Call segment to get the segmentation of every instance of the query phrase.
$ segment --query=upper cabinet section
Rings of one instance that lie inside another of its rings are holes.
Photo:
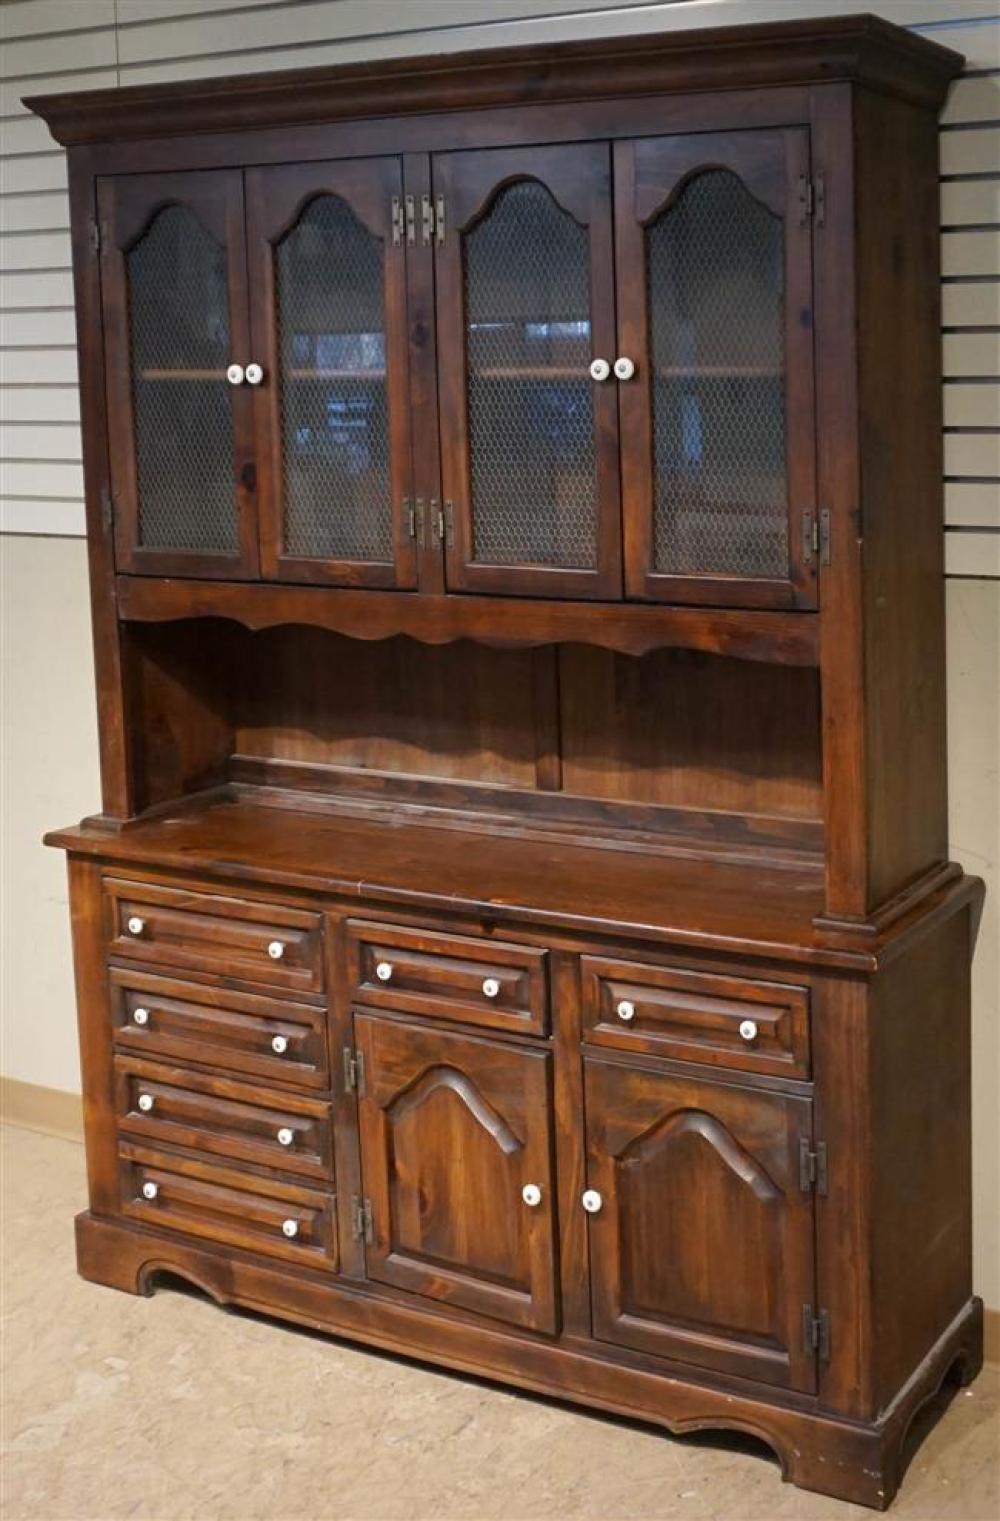
[[[770,609],[815,607],[816,587],[810,168],[807,128],[747,130],[410,156],[341,160],[192,174],[113,177],[100,181],[101,212],[109,231],[102,263],[118,566],[128,571],[521,597],[644,601]],[[411,435],[417,402],[437,393],[440,457],[432,473]],[[433,329],[413,314],[426,307],[427,271],[433,276]]]
[[[120,177],[99,184],[99,207],[104,230],[102,283],[112,480],[118,569],[163,574],[250,577],[258,572],[254,448],[250,396],[241,384],[249,358],[242,173],[228,171]]]

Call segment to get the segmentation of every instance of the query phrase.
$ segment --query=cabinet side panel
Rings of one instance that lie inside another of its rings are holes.
[[[860,443],[869,909],[886,900],[947,856],[946,743],[945,733],[942,398],[937,123],[930,112],[859,89],[856,96],[857,254]]]
[[[74,966],[82,1075],[88,1187],[91,1212],[98,1214],[115,1213],[117,1206],[116,1126],[114,1118],[111,1015],[107,989],[100,863],[69,857],[68,868]]]
[[[872,988],[870,1010],[872,1109],[872,1197],[875,1389],[878,1409],[885,1407],[971,1296],[970,945],[969,909],[965,909],[928,934],[879,975]]]

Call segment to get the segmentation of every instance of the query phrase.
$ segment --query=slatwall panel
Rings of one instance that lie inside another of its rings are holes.
[[[0,7],[3,76],[0,87],[0,528],[18,533],[83,533],[83,520],[65,167],[44,126],[20,106],[22,93],[181,79],[372,57],[750,21],[871,9],[966,53],[970,66],[949,100],[942,129],[946,506],[946,560],[950,576],[1000,575],[1000,0],[736,0],[615,0],[448,0],[287,0],[6,0]]]

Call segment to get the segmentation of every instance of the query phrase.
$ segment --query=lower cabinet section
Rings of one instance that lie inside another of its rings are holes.
[[[338,1269],[338,1258],[335,1196],[276,1180],[124,1143],[120,1149],[120,1206],[123,1214],[146,1224],[316,1268]]]
[[[588,1057],[584,1065],[590,1216],[590,1251],[594,1335],[602,1341],[802,1391],[816,1388],[816,1358],[802,1330],[814,1304],[813,1200],[800,1179],[800,1141],[811,1137],[811,1101],[728,1081],[668,1074]]]
[[[362,1013],[355,1016],[356,1049],[363,1059],[364,1081],[358,1102],[362,1173],[371,1214],[366,1268],[371,1279],[516,1325],[550,1333],[557,1329],[556,1265],[549,1052]]]

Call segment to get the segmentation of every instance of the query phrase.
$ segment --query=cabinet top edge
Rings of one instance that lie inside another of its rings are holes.
[[[24,104],[45,120],[57,141],[66,146],[170,135],[297,125],[386,115],[574,101],[629,95],[843,82],[859,83],[937,111],[964,62],[962,55],[880,18],[866,14],[430,55],[171,83],[25,97]]]

